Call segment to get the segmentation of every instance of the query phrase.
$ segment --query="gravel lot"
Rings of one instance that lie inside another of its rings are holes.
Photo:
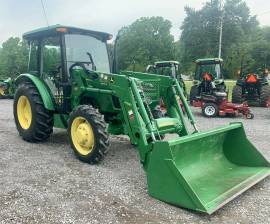
[[[228,224],[243,223],[270,223],[270,178],[266,179],[222,208],[211,216],[196,213],[168,205],[148,196],[144,171],[140,165],[136,151],[126,139],[111,138],[111,150],[101,164],[94,166],[82,163],[75,158],[67,140],[66,132],[62,130],[55,130],[48,142],[37,144],[30,144],[21,140],[17,133],[13,119],[12,108],[13,100],[0,100],[0,223],[124,223],[224,223]],[[246,120],[241,117],[235,118],[228,118],[206,119],[202,117],[199,109],[193,109],[198,122],[198,126],[204,131],[234,121],[242,121],[250,139],[256,146],[270,160],[270,109],[260,108],[252,108],[256,118],[252,120]]]

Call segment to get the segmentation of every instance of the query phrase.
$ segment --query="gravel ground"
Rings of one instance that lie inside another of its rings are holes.
[[[66,132],[62,130],[55,130],[48,142],[37,144],[30,144],[21,140],[17,133],[13,119],[12,110],[12,100],[0,100],[0,107],[0,223],[124,223],[222,223],[226,224],[245,223],[270,223],[270,177],[264,180],[231,202],[211,216],[192,212],[166,204],[148,196],[145,175],[135,150],[126,139],[111,138],[111,149],[105,159],[99,165],[93,166],[79,162],[74,156],[67,140]],[[193,109],[199,128],[205,130],[235,121],[243,121],[248,137],[265,156],[270,160],[270,145],[269,141],[270,131],[270,110],[263,108],[252,108],[256,118],[252,120],[245,120],[241,117],[237,118],[226,118],[206,119],[202,117],[199,109]]]

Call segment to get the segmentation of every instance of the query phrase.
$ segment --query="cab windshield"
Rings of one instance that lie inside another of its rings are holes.
[[[197,80],[201,80],[203,76],[204,73],[208,73],[212,75],[214,79],[220,79],[221,77],[221,65],[219,64],[209,64],[205,65],[197,65],[197,69],[196,72],[195,77]]]
[[[94,63],[95,69],[100,72],[109,73],[110,73],[110,65],[107,50],[106,42],[104,42],[94,37],[86,35],[74,34],[69,34],[65,35],[65,39],[66,51],[67,65],[69,69],[72,64],[79,62],[85,63],[86,68],[90,69],[92,71],[93,67],[92,63]]]
[[[158,66],[157,64],[156,69],[156,73],[161,75],[168,76],[175,78],[177,77],[179,71],[178,67],[179,66],[175,64],[173,65],[169,64],[167,65],[162,65]]]

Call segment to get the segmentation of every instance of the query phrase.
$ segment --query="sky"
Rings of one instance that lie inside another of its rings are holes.
[[[107,32],[116,35],[117,31],[123,26],[129,25],[137,19],[143,16],[161,16],[171,21],[173,26],[171,32],[174,36],[176,40],[179,39],[180,33],[179,28],[185,17],[184,7],[189,6],[199,10],[206,0],[118,0],[43,0],[49,24],[49,25],[58,24],[74,26],[89,29]],[[46,20],[42,8],[41,0],[0,0],[0,45],[11,36],[16,36],[21,37],[23,33],[36,28],[47,26]],[[261,25],[270,25],[270,1],[264,0],[246,0],[248,6],[250,7],[252,15],[258,15],[258,19]]]

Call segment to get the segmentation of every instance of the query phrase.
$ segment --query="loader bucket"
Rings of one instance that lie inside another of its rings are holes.
[[[234,123],[227,126],[207,132],[199,133],[167,141],[158,141],[154,143],[153,150],[149,158],[149,162],[146,169],[149,194],[154,197],[165,202],[186,208],[211,214],[212,213],[270,174],[270,167],[269,163],[248,140],[241,123]]]

